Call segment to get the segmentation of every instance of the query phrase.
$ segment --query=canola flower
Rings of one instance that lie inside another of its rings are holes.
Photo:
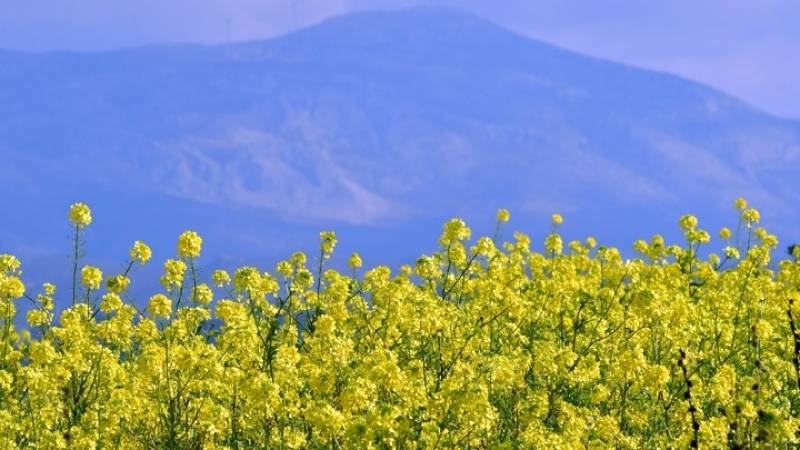
[[[354,270],[361,268],[363,264],[361,256],[357,253],[352,253],[347,262],[348,267]]]
[[[103,296],[99,306],[100,311],[108,314],[117,310],[124,304],[122,300],[117,293],[109,292]]]
[[[159,317],[166,318],[170,317],[172,310],[172,300],[165,295],[161,294],[156,294],[150,298],[148,303],[147,310],[152,316],[157,318]]]
[[[132,262],[136,262],[142,265],[146,264],[150,260],[152,256],[152,252],[149,246],[141,241],[135,241],[129,252],[130,257]]]
[[[207,305],[211,303],[213,299],[214,294],[212,289],[208,285],[203,283],[198,285],[193,288],[192,299],[196,302],[203,305]]]
[[[320,244],[321,252],[324,258],[329,258],[333,251],[337,242],[336,234],[331,231],[324,231],[320,233]]]
[[[181,288],[183,285],[187,267],[186,263],[181,260],[173,259],[167,259],[164,264],[164,273],[160,280],[162,285],[166,290],[171,291]]]
[[[104,280],[101,268],[86,264],[80,272],[84,298],[61,311],[54,310],[58,289],[50,282],[29,291],[22,279],[21,262],[12,255],[0,255],[0,448],[61,449],[65,448],[180,449],[289,448],[339,449],[556,448],[796,448],[800,437],[800,252],[792,260],[773,261],[778,238],[758,226],[759,214],[740,198],[735,205],[746,235],[739,243],[729,228],[720,232],[720,255],[699,251],[715,245],[696,217],[687,215],[677,220],[685,241],[669,244],[660,234],[633,243],[638,257],[624,261],[618,249],[600,245],[594,237],[565,243],[555,230],[543,238],[544,252],[531,250],[532,237],[516,231],[508,241],[478,236],[459,218],[447,222],[439,239],[440,249],[395,272],[382,265],[357,273],[363,264],[357,253],[348,259],[351,276],[326,267],[337,244],[334,232],[322,232],[318,260],[296,252],[269,272],[254,266],[212,271],[207,281],[194,265],[203,248],[200,236],[190,231],[179,236],[176,255],[164,263],[163,290],[145,299],[130,298],[131,286],[138,281],[133,265],[149,261],[151,249],[139,241],[131,248],[127,269]],[[26,315],[30,329],[16,327],[21,301],[32,305]],[[69,220],[88,226],[87,209]],[[510,215],[501,209],[497,224],[506,224]]]
[[[103,276],[102,272],[99,268],[87,265],[82,268],[81,273],[81,281],[82,285],[89,289],[95,290],[99,289],[102,282]]]
[[[502,208],[498,210],[496,217],[498,222],[501,223],[507,223],[510,219],[510,212],[508,209]]]
[[[748,206],[748,205],[747,201],[743,198],[737,198],[734,204],[735,208],[741,211],[745,210]]]
[[[5,276],[0,277],[0,296],[1,296],[7,299],[16,299],[22,297],[25,292],[25,287],[23,282],[16,276]]]
[[[0,257],[0,272],[4,273],[17,272],[21,266],[21,262],[15,256],[7,254],[2,254]]]
[[[196,258],[200,255],[202,247],[202,239],[195,231],[184,231],[179,237],[177,247],[177,252],[180,257],[185,258]]]
[[[113,293],[118,294],[126,290],[130,284],[130,280],[127,276],[120,274],[114,276],[107,279],[106,283],[106,287],[108,291]]]
[[[217,269],[212,274],[212,279],[214,286],[218,287],[222,287],[228,285],[231,281],[230,276],[226,270]]]
[[[77,228],[84,228],[91,224],[92,220],[92,216],[90,208],[84,203],[79,202],[74,204],[70,206],[68,217],[71,223]]]

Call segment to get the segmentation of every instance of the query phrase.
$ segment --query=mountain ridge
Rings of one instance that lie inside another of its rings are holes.
[[[515,33],[471,14],[418,8],[400,11],[364,12],[331,19],[282,37],[234,44],[150,46],[118,51],[22,54],[21,59],[0,52],[0,91],[0,155],[17,184],[0,199],[21,218],[8,218],[0,237],[0,247],[47,248],[60,242],[46,233],[70,202],[84,200],[125,230],[124,238],[148,240],[169,255],[174,237],[185,227],[196,227],[212,242],[232,241],[229,247],[210,247],[237,260],[256,253],[273,258],[287,251],[290,238],[313,243],[316,231],[334,226],[353,239],[364,239],[364,254],[397,262],[429,249],[444,219],[457,215],[488,229],[496,207],[510,207],[519,227],[543,232],[549,212],[567,213],[566,233],[575,237],[592,232],[611,244],[624,245],[646,233],[671,231],[679,214],[698,212],[703,226],[730,225],[732,199],[745,195],[762,208],[765,222],[791,238],[800,219],[800,190],[791,180],[800,165],[800,122],[773,116],[716,89],[677,76],[580,55]],[[120,231],[98,226],[99,240],[120,240]],[[121,215],[142,219],[143,237]],[[258,229],[270,230],[274,238],[255,238]],[[160,226],[143,225],[143,220],[157,220]],[[414,230],[399,240],[400,230]]]
[[[526,41],[528,45],[535,45],[540,50],[545,50],[550,53],[572,56],[586,62],[610,66],[647,74],[654,77],[663,77],[691,84],[701,89],[725,96],[745,107],[800,127],[800,119],[782,116],[772,113],[714,86],[663,70],[642,67],[622,62],[596,57],[543,41],[513,30],[508,29],[493,21],[464,10],[449,6],[419,5],[405,8],[366,10],[331,16],[310,25],[282,34],[270,37],[240,41],[205,43],[177,42],[149,44],[105,50],[89,51],[79,51],[64,49],[37,51],[28,51],[0,48],[0,56],[24,57],[30,59],[65,57],[98,58],[123,55],[127,57],[179,51],[189,51],[193,53],[208,53],[221,50],[239,50],[273,46],[285,42],[296,43],[298,37],[303,38],[316,33],[330,33],[340,29],[350,30],[354,27],[380,19],[387,23],[396,27],[400,24],[405,31],[418,29],[420,15],[433,20],[434,26],[442,26],[442,19],[457,19],[462,23],[468,23],[474,28],[482,28],[512,39]],[[398,25],[398,18],[406,19]]]

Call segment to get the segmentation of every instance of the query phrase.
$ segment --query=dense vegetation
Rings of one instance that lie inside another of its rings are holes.
[[[5,448],[599,448],[724,448],[783,447],[797,444],[800,424],[800,249],[788,261],[770,262],[778,240],[758,225],[760,215],[739,199],[739,226],[719,231],[723,252],[700,257],[699,249],[711,240],[692,215],[679,220],[686,242],[670,246],[659,236],[633,244],[640,258],[625,261],[617,249],[600,246],[591,238],[564,246],[557,230],[562,218],[554,214],[544,253],[530,251],[531,238],[518,232],[509,243],[485,236],[471,242],[471,230],[458,218],[444,225],[439,251],[393,273],[385,266],[364,271],[357,253],[348,258],[350,270],[343,274],[326,267],[337,241],[334,232],[321,232],[319,255],[296,253],[269,272],[255,266],[203,274],[197,269],[203,240],[190,230],[179,236],[176,257],[164,262],[163,291],[144,301],[133,299],[129,289],[137,268],[149,261],[152,252],[142,241],[133,244],[124,273],[107,274],[82,262],[82,239],[93,218],[86,204],[73,204],[68,215],[75,232],[73,285],[63,290],[46,283],[40,291],[27,289],[21,280],[20,263],[13,255],[0,255],[0,447]],[[28,330],[15,327],[19,302],[31,302]],[[498,231],[509,219],[508,210],[498,211]],[[55,298],[72,305],[55,316]]]

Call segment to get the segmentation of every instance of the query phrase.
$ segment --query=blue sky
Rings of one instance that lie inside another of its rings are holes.
[[[312,249],[320,229],[337,229],[344,256],[353,249],[363,253],[366,264],[407,262],[435,246],[435,236],[449,217],[464,216],[478,235],[491,232],[496,207],[512,209],[514,229],[531,233],[540,246],[551,212],[565,214],[564,236],[571,240],[592,233],[604,243],[630,251],[630,242],[657,232],[677,237],[676,218],[694,212],[711,232],[736,220],[731,201],[741,194],[763,211],[764,225],[787,242],[798,242],[799,190],[792,180],[800,161],[800,122],[772,120],[692,84],[603,64],[586,66],[583,59],[557,52],[569,79],[521,64],[519,80],[494,69],[479,77],[468,69],[489,60],[486,54],[451,66],[471,75],[453,77],[453,70],[428,71],[425,64],[446,60],[459,41],[433,46],[404,77],[342,76],[329,85],[322,70],[308,80],[280,70],[270,83],[239,86],[254,70],[247,64],[221,74],[213,69],[214,58],[204,61],[200,77],[171,52],[147,52],[146,78],[125,63],[110,71],[97,61],[115,58],[56,57],[17,71],[0,69],[0,115],[9,118],[0,129],[1,172],[17,188],[0,195],[0,202],[16,212],[0,228],[0,251],[21,255],[31,279],[43,279],[53,267],[68,278],[65,208],[74,201],[87,201],[96,211],[89,254],[109,267],[135,238],[152,244],[158,261],[174,253],[174,237],[189,226],[208,239],[209,268],[242,262],[270,264],[297,249]],[[716,86],[773,113],[800,119],[799,31],[794,26],[800,7],[784,2],[681,2],[594,2],[502,0],[502,8],[485,0],[450,2],[519,32],[582,53],[678,74]],[[89,51],[172,42],[220,43],[270,38],[348,12],[429,4],[421,0],[21,0],[0,2],[0,48],[34,51],[61,49]],[[375,50],[364,62],[393,56],[384,40],[376,40]],[[540,48],[522,39],[511,39],[509,55]],[[611,84],[591,83],[601,67],[615,67]],[[499,87],[474,102],[462,94],[486,86]],[[63,61],[86,61],[81,71],[59,73]],[[557,102],[584,91],[601,101]],[[468,183],[472,175],[486,173],[488,183]],[[355,31],[376,22],[346,21]],[[343,59],[341,69],[352,70],[353,59]],[[3,61],[29,60],[2,53]],[[350,95],[359,86],[369,87],[360,95]],[[207,93],[210,101],[193,102]],[[161,63],[174,69],[160,73]],[[652,114],[639,115],[655,104]]]
[[[467,0],[449,1],[397,0],[26,0],[4,2],[0,10],[0,48],[39,50],[59,48],[93,50],[175,41],[208,43],[265,38],[314,23],[327,17],[362,9],[393,8],[424,4],[445,4],[471,10],[527,35],[585,53],[648,68],[661,69],[716,86],[770,112],[800,119],[800,26],[800,2],[788,0],[706,0],[634,1],[610,0],[601,2],[565,0]]]

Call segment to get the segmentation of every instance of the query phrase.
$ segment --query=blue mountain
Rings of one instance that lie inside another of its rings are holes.
[[[319,230],[334,229],[340,234],[339,265],[353,249],[364,253],[366,265],[411,262],[418,254],[433,251],[442,222],[455,215],[465,218],[477,234],[491,234],[496,208],[510,207],[513,217],[505,236],[515,229],[531,234],[537,244],[549,230],[549,213],[563,213],[567,239],[595,235],[604,243],[630,248],[631,241],[659,232],[677,240],[677,216],[692,211],[709,230],[737,221],[731,202],[742,195],[762,211],[763,223],[787,242],[800,240],[800,185],[795,181],[800,167],[800,122],[775,117],[713,88],[679,77],[585,56],[519,35],[484,19],[452,9],[416,8],[345,15],[275,39],[220,45],[165,45],[92,53],[61,51],[38,53],[0,51],[0,205],[0,251],[20,254],[32,279],[67,277],[68,246],[67,205],[80,200],[92,205],[96,220],[86,233],[87,260],[103,263],[110,272],[123,263],[129,243],[138,238],[153,244],[158,261],[173,255],[175,238],[184,229],[195,229],[205,237],[207,269],[246,261],[267,268],[294,250],[313,251]]]

